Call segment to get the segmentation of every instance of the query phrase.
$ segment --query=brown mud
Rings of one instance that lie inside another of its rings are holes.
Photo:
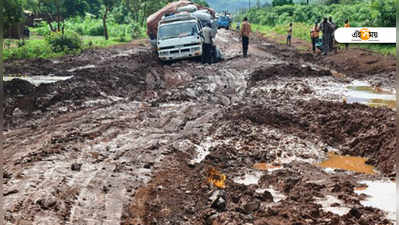
[[[181,224],[241,225],[316,224],[334,225],[343,224],[394,224],[385,211],[361,204],[368,196],[356,194],[354,189],[362,187],[362,180],[388,180],[395,177],[394,153],[396,149],[395,128],[395,113],[392,109],[345,102],[342,93],[353,80],[361,80],[382,88],[392,88],[394,84],[391,68],[385,66],[396,61],[373,55],[382,61],[363,65],[363,61],[353,61],[349,68],[333,55],[322,58],[277,44],[257,34],[252,38],[248,58],[241,57],[239,36],[231,31],[220,30],[216,42],[224,54],[226,60],[212,65],[202,65],[196,60],[184,60],[162,65],[157,59],[148,43],[142,41],[104,49],[87,50],[78,56],[69,56],[52,60],[27,60],[6,62],[6,74],[73,76],[68,80],[36,86],[20,79],[5,82],[6,131],[5,198],[8,224],[122,224],[126,225]],[[367,174],[339,169],[327,169],[320,166],[333,153],[340,155],[349,155],[367,158],[367,164],[375,167],[375,172]],[[363,71],[354,71],[355,66],[361,66]]]

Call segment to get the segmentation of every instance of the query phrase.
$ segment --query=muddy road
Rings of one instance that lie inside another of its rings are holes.
[[[357,49],[348,54],[362,53],[367,60],[344,60],[336,55],[325,57],[315,56],[279,45],[258,34],[252,36],[248,59],[241,57],[241,48],[238,35],[231,31],[220,30],[215,41],[225,55],[223,61],[210,65],[202,65],[196,60],[187,60],[166,64],[158,62],[147,41],[141,40],[107,49],[88,50],[80,55],[51,60],[30,60],[5,62],[10,81],[5,82],[6,106],[6,131],[5,198],[8,224],[147,225],[159,224],[262,225],[297,224],[395,224],[395,171],[394,154],[396,149],[395,128],[395,60]],[[11,80],[12,75],[21,78]]]

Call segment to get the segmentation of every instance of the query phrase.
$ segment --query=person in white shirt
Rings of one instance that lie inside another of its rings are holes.
[[[212,30],[211,28],[211,24],[209,23],[207,23],[205,27],[202,30],[202,34],[204,38],[203,50],[202,59],[202,63],[204,64],[206,63],[211,64],[212,62],[212,55],[213,41],[212,39],[214,35]]]

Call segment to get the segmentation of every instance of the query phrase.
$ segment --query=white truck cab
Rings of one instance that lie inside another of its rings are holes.
[[[202,51],[203,39],[200,33],[202,28],[200,23],[198,19],[190,15],[176,15],[167,17],[161,20],[158,25],[157,44],[157,48],[158,56],[162,61],[166,61],[185,58],[198,57],[202,55]]]

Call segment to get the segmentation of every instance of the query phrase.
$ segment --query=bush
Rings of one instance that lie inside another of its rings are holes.
[[[65,31],[64,35],[60,32],[54,32],[46,36],[45,38],[48,43],[54,52],[68,52],[76,50],[80,50],[82,47],[82,41],[80,37],[77,33],[70,31]]]
[[[7,49],[4,50],[4,59],[17,59],[36,58],[47,58],[55,55],[54,53],[48,44],[45,40],[26,40],[24,46]]]
[[[100,36],[104,35],[104,29],[102,24],[97,24],[89,28],[88,33],[88,35],[95,36]]]
[[[51,32],[47,23],[43,22],[41,22],[38,27],[33,29],[33,31],[34,31],[38,34],[42,36],[45,36],[50,34]]]

